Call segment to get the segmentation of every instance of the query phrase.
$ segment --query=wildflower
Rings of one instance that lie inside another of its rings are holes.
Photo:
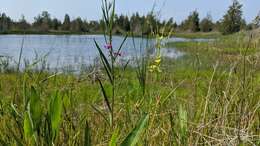
[[[149,70],[150,72],[154,72],[156,70],[157,66],[155,65],[151,65],[150,67],[149,65]]]
[[[112,49],[112,44],[108,43],[104,46],[106,49]]]
[[[158,58],[153,61],[157,64],[160,64],[161,60],[161,58],[159,56]]]
[[[164,38],[165,37],[161,36],[159,37],[159,41],[163,40]]]

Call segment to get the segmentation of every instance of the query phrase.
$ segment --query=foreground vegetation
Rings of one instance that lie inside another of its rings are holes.
[[[140,145],[234,145],[242,144],[247,145],[258,145],[260,141],[259,132],[260,119],[259,87],[260,73],[257,52],[259,48],[251,45],[248,50],[254,49],[255,51],[243,54],[242,48],[237,50],[226,47],[235,45],[231,41],[227,41],[218,46],[198,45],[195,54],[191,46],[184,50],[187,54],[176,60],[163,59],[162,73],[148,73],[146,79],[146,86],[144,95],[137,77],[135,68],[129,67],[124,70],[117,68],[117,72],[121,72],[116,78],[121,80],[116,85],[114,123],[114,128],[109,127],[109,121],[104,120],[102,116],[106,116],[109,112],[100,94],[102,93],[96,76],[103,78],[104,88],[108,91],[110,90],[109,82],[105,81],[105,77],[103,71],[92,73],[87,72],[79,76],[63,74],[55,75],[50,75],[49,73],[28,71],[23,73],[3,73],[0,75],[1,95],[1,118],[0,125],[1,133],[0,138],[2,144],[7,145],[15,144],[26,145],[27,134],[23,132],[24,120],[28,106],[33,109],[37,108],[36,112],[41,112],[38,123],[42,125],[36,138],[40,145],[45,145],[46,140],[41,138],[48,137],[48,129],[47,125],[52,103],[57,97],[62,104],[60,111],[59,127],[55,133],[55,145],[83,145],[86,139],[86,129],[90,129],[90,137],[92,145],[108,145],[111,138],[115,136],[118,142],[122,141],[145,113],[149,113],[150,119],[145,132],[139,142]],[[246,41],[240,42],[240,46],[247,45],[248,39],[242,38]],[[230,40],[237,37],[230,36]],[[108,96],[113,95],[109,91]],[[104,113],[101,115],[97,111]],[[30,101],[28,105],[26,100]],[[193,51],[187,51],[189,49]]]
[[[156,52],[155,56],[144,55],[122,65],[117,62],[118,57],[124,59],[120,54],[124,40],[120,48],[113,48],[113,35],[114,3],[107,4],[105,0],[102,6],[105,25],[105,37],[106,43],[104,47],[95,42],[100,56],[100,62],[78,75],[55,72],[48,72],[42,68],[34,69],[40,62],[36,61],[27,66],[23,71],[19,71],[20,63],[17,68],[10,70],[5,60],[1,57],[0,92],[0,145],[7,145],[98,145],[121,146],[140,145],[220,145],[260,145],[260,101],[259,38],[246,33],[240,33],[204,42],[181,42],[167,43],[168,47],[176,46],[179,51],[185,52],[183,56],[176,59],[164,58],[160,55],[164,35],[155,33],[155,44]]]
[[[139,145],[256,145],[260,144],[259,126],[260,110],[259,89],[260,77],[258,49],[259,51],[259,43],[255,44],[255,39],[250,40],[248,35],[235,34],[216,41],[196,43],[176,44],[179,50],[186,52],[184,56],[175,60],[164,58],[161,67],[162,73],[148,72],[145,78],[146,89],[144,93],[137,74],[137,69],[133,67],[121,68],[114,68],[117,73],[116,79],[121,80],[114,85],[116,89],[114,111],[113,127],[110,126],[109,118],[109,111],[103,98],[98,79],[102,81],[108,97],[112,96],[110,83],[104,74],[105,70],[92,72],[92,70],[78,76],[67,74],[52,74],[41,71],[34,71],[28,70],[22,73],[0,73],[0,111],[1,115],[0,124],[0,142],[4,145],[28,145],[36,139],[39,145],[47,145],[50,140],[56,145],[86,145],[90,143],[94,145],[107,145],[116,139],[117,143],[121,143],[145,113],[149,113],[149,121],[145,127],[145,133],[140,136]],[[27,133],[26,129],[28,107],[32,113],[30,120],[37,120],[38,125],[33,133]],[[55,123],[49,127],[48,123],[53,120],[52,113],[58,116]],[[34,139],[29,138],[31,134],[35,135]]]

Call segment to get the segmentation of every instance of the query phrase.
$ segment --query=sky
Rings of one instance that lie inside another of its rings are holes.
[[[141,14],[146,14],[151,11],[155,3],[155,11],[160,11],[161,19],[167,19],[173,17],[175,21],[179,23],[183,20],[189,15],[191,11],[196,10],[199,12],[201,18],[205,17],[209,12],[212,16],[214,21],[221,19],[227,10],[229,6],[232,2],[231,0],[116,0],[116,12],[120,14],[130,15],[135,12],[139,12]],[[69,14],[73,19],[79,16],[84,19],[91,20],[97,20],[101,18],[101,0],[1,0],[0,12],[4,12],[13,19],[19,20],[23,14],[26,19],[31,22],[33,21],[34,17],[41,13],[43,11],[48,11],[51,15],[53,17],[63,20],[65,13]],[[243,10],[244,14],[243,16],[247,22],[251,22],[253,20],[260,10],[260,0],[239,0],[243,5]]]

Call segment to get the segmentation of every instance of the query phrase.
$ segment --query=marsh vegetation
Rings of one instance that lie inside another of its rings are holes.
[[[122,37],[121,42],[115,45],[113,32],[115,16],[115,2],[110,3],[104,0],[102,4],[104,28],[104,41],[93,40],[98,57],[98,61],[76,74],[69,72],[57,70],[48,70],[44,59],[38,57],[30,61],[22,61],[23,46],[20,50],[18,60],[11,64],[9,57],[0,56],[0,145],[27,145],[67,145],[71,146],[78,145],[90,146],[95,145],[123,146],[142,145],[166,145],[175,146],[184,145],[260,145],[260,68],[259,59],[260,43],[259,30],[243,31],[224,36],[219,33],[200,34],[212,39],[210,39],[170,42],[172,34],[172,25],[166,25],[162,28],[152,27],[150,35],[144,35],[145,41],[141,44],[135,42],[134,33],[128,33]],[[141,50],[133,59],[125,58],[125,61],[118,61],[126,56],[122,53],[124,47],[129,38],[132,43],[132,49]],[[175,59],[161,55],[164,48],[175,48],[183,54]],[[192,33],[181,33],[192,38],[196,38]],[[153,48],[155,53],[150,54],[146,49]]]

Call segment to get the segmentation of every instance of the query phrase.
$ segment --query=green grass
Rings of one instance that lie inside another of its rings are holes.
[[[246,52],[248,54],[254,54],[259,51],[259,48],[257,48],[258,42],[254,39],[250,40],[249,36],[245,36],[245,32],[241,32],[236,34],[227,36],[223,36],[216,38],[213,40],[206,41],[202,42],[195,41],[181,42],[170,42],[166,44],[166,47],[174,47],[181,51],[188,52],[186,53],[208,52],[220,54],[227,55],[237,55],[242,54]]]
[[[247,62],[246,74],[243,74],[243,65],[234,63],[220,62],[214,71],[213,67],[219,59],[213,54],[203,56],[200,51],[197,55],[189,54],[176,60],[163,59],[162,68],[163,72],[159,74],[148,73],[147,79],[146,92],[144,96],[142,90],[139,85],[138,79],[134,68],[128,68],[118,78],[121,83],[116,85],[117,90],[115,100],[117,113],[115,115],[115,126],[119,131],[117,138],[117,143],[121,143],[138,121],[145,113],[149,113],[150,119],[145,133],[139,140],[138,144],[159,145],[182,145],[189,144],[194,145],[204,143],[215,145],[219,144],[223,145],[227,144],[234,145],[241,143],[248,145],[251,143],[259,144],[259,105],[259,81],[260,74],[257,62]],[[23,145],[28,145],[24,136],[22,128],[19,124],[23,120],[25,107],[23,102],[24,94],[29,95],[32,85],[37,92],[41,102],[42,117],[39,121],[44,122],[44,116],[48,111],[48,105],[57,90],[59,94],[62,98],[63,106],[61,121],[55,140],[55,145],[60,145],[65,143],[69,145],[83,145],[85,132],[85,121],[87,121],[91,130],[91,141],[92,145],[108,145],[114,131],[92,107],[95,106],[105,113],[107,112],[103,102],[103,98],[97,81],[93,75],[84,74],[79,76],[61,74],[55,77],[49,78],[50,74],[46,73],[29,72],[27,73],[4,73],[0,74],[0,106],[0,111],[1,115],[0,124],[0,141],[7,145],[17,144],[17,141]],[[15,106],[18,112],[23,117],[14,117],[11,102]],[[38,136],[37,140],[39,144],[46,145],[43,136]],[[242,140],[238,143],[237,135],[237,131],[240,126]],[[106,90],[109,91],[109,86],[106,77],[102,77]],[[242,88],[244,75],[246,78],[246,87]],[[243,57],[238,57],[236,62],[243,62]],[[42,125],[39,131],[43,131],[45,125]],[[236,71],[231,70],[234,64]],[[229,141],[233,137],[236,141]],[[108,92],[109,97],[112,92]],[[246,129],[246,133],[242,132]]]
[[[175,47],[186,54],[178,59],[163,58],[159,65],[162,72],[148,72],[148,65],[154,62],[154,58],[142,58],[137,66],[128,66],[124,68],[117,66],[113,48],[111,47],[109,59],[103,53],[102,49],[96,44],[98,50],[100,54],[102,66],[93,71],[86,71],[79,75],[68,74],[64,73],[58,74],[40,70],[27,69],[21,72],[8,70],[8,66],[1,70],[0,77],[0,144],[8,146],[16,145],[21,146],[68,145],[101,146],[106,145],[113,146],[152,145],[150,146],[166,145],[175,146],[184,145],[260,145],[260,139],[260,113],[260,70],[257,38],[251,39],[243,32],[235,35],[221,36],[212,41],[206,42],[180,42],[168,43],[167,47]],[[114,3],[108,4],[104,1],[102,8],[106,26],[105,34],[109,41],[107,45],[112,43],[113,38],[112,34],[114,11]],[[189,36],[198,36],[203,34],[189,34]],[[215,36],[208,34],[203,36]],[[156,46],[162,45],[157,42]]]
[[[219,32],[199,32],[195,33],[183,32],[175,32],[177,33],[173,33],[174,38],[175,37],[186,38],[192,39],[201,38],[216,38],[221,36],[221,33]]]

